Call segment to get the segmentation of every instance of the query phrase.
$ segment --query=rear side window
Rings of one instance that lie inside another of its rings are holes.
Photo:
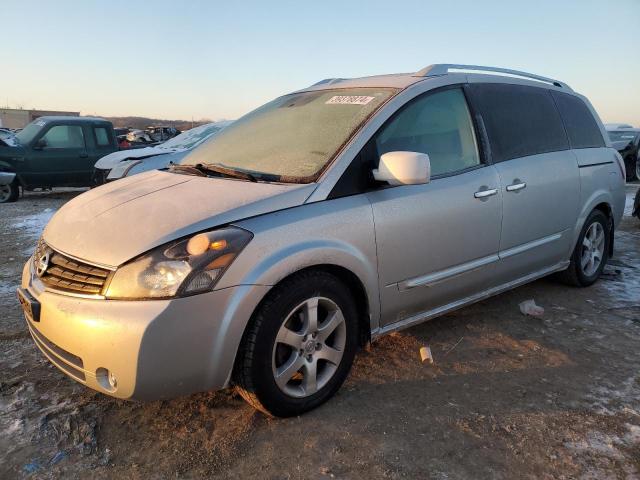
[[[476,104],[482,115],[491,146],[493,162],[500,162],[520,157],[556,151],[567,150],[569,147],[566,134],[559,114],[549,91],[545,89],[527,86],[495,83],[497,84],[471,84],[470,88]]]
[[[581,99],[572,95],[552,91],[552,95],[555,100],[566,129],[571,147],[575,149],[584,148],[592,148],[606,146],[600,130],[591,112]]]
[[[110,142],[108,132],[106,128],[102,127],[94,127],[94,131],[96,139],[96,142],[98,146],[109,146]]]

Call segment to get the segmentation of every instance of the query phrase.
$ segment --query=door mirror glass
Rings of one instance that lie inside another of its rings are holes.
[[[427,184],[430,180],[431,166],[428,154],[408,151],[394,151],[383,154],[380,158],[379,167],[372,172],[375,180],[387,182],[390,185]]]

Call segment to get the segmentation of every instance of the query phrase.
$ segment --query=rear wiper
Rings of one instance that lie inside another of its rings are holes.
[[[233,178],[237,178],[254,182],[258,182],[257,178],[253,175],[247,172],[236,170],[216,164],[202,164],[200,163],[195,165],[190,165],[172,164],[170,169],[180,170],[196,174],[205,175],[212,173],[221,175]]]

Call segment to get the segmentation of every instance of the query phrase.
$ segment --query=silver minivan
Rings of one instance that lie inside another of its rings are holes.
[[[469,65],[432,65],[414,73],[351,79],[329,79],[276,99],[246,115],[166,170],[148,172],[88,191],[64,205],[50,221],[24,270],[19,295],[34,342],[49,360],[74,379],[101,392],[121,398],[158,399],[234,385],[253,406],[273,416],[294,416],[322,404],[337,391],[347,376],[358,348],[382,335],[408,327],[555,272],[573,285],[587,287],[598,279],[613,249],[613,235],[624,209],[624,165],[589,102],[560,81],[518,71]]]

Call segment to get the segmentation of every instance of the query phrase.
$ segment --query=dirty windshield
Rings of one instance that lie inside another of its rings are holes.
[[[258,179],[272,179],[277,181],[306,183],[313,181],[322,170],[333,158],[340,148],[373,112],[395,93],[396,89],[370,88],[352,88],[297,93],[281,97],[251,112],[229,126],[195,149],[181,161],[182,165],[212,164],[251,173]]]

